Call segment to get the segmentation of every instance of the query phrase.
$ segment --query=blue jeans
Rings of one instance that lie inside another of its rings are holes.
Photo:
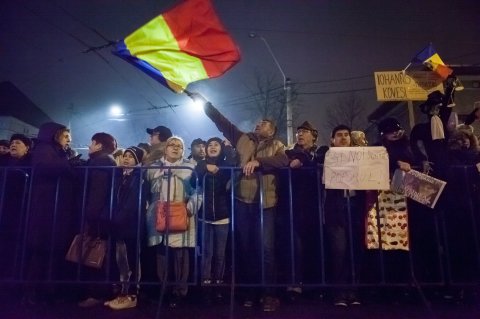
[[[208,223],[204,223],[204,228],[205,232],[204,234],[202,266],[202,280],[213,280],[218,281],[223,279],[225,268],[225,254],[226,246],[229,230],[229,224],[223,224],[217,225]]]
[[[275,255],[274,243],[275,237],[275,207],[269,208],[263,210],[263,228],[261,221],[261,213],[259,203],[249,204],[235,200],[234,219],[235,240],[237,249],[235,257],[239,260],[237,271],[238,282],[252,284],[252,283],[266,285],[274,283],[276,278]],[[263,252],[263,265],[262,262],[262,250]],[[264,282],[261,281],[263,276]]]

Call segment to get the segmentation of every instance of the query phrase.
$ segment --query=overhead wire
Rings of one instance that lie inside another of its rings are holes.
[[[69,32],[64,30],[63,29],[37,14],[36,12],[30,9],[29,11],[35,15],[41,18],[49,25],[66,34],[76,40],[87,48],[83,53],[87,53],[92,52],[102,59],[113,71],[119,75],[121,79],[149,105],[154,106],[154,104],[144,95],[138,92],[135,88],[133,84],[98,51],[106,48],[111,46],[117,42],[109,39],[97,30],[81,20],[64,8],[57,3],[53,1],[48,1],[52,4],[59,9],[70,18],[95,34],[108,43],[100,46],[92,46],[88,44],[80,38]],[[170,109],[174,112],[173,108],[170,103],[165,100],[164,97],[159,95],[166,104],[170,106]],[[158,94],[157,90],[153,90],[157,93]]]

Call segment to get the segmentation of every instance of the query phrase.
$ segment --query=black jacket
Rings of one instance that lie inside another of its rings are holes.
[[[146,189],[141,176],[141,170],[137,168],[133,170],[130,174],[123,174],[123,170],[117,170],[117,177],[115,178],[114,199],[115,201],[111,225],[111,232],[112,236],[118,239],[134,239],[143,233],[144,223],[144,217],[146,201]]]
[[[200,186],[202,186],[204,191],[204,200],[202,209],[198,212],[200,213],[199,218],[209,221],[215,221],[227,218],[229,218],[231,209],[230,200],[230,193],[227,189],[227,185],[230,180],[231,171],[227,169],[221,169],[215,174],[208,173],[206,165],[209,164],[214,164],[220,168],[223,167],[235,166],[235,154],[233,148],[225,146],[220,155],[217,159],[207,157],[205,160],[198,161],[195,170],[198,177]],[[205,176],[205,184],[203,184],[204,178]],[[203,214],[205,211],[205,217]]]
[[[100,168],[89,168],[86,172],[86,178],[87,186],[85,202],[85,215],[88,222],[88,233],[93,236],[98,235],[105,237],[108,235],[110,228],[110,214],[113,207],[112,195],[113,187],[112,177],[115,171],[116,163],[112,156],[101,149],[100,151],[90,154],[87,163],[88,167],[103,166]]]
[[[66,126],[54,122],[41,125],[35,146],[32,152],[33,182],[29,214],[28,243],[34,248],[48,251],[53,243],[55,248],[63,249],[70,244],[75,231],[77,211],[75,197],[77,180],[73,170],[68,161],[68,155],[54,139],[55,133]],[[50,238],[54,238],[54,243],[49,242]]]

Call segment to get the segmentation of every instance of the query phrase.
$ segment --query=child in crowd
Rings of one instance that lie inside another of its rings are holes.
[[[120,172],[121,176],[117,176],[114,190],[115,202],[112,220],[111,235],[115,239],[116,249],[116,260],[118,269],[120,274],[121,290],[119,295],[114,299],[103,303],[107,306],[115,310],[131,308],[137,306],[137,298],[136,294],[129,294],[130,280],[132,273],[134,281],[138,282],[140,278],[140,267],[139,263],[140,259],[140,239],[143,222],[143,209],[145,206],[145,196],[143,192],[139,198],[140,193],[143,189],[143,181],[141,177],[142,170],[133,168],[141,166],[144,155],[144,150],[138,147],[132,146],[124,150],[123,155],[123,159],[120,164],[125,168]]]

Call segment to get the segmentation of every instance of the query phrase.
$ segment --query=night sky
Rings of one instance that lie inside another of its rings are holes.
[[[354,92],[365,101],[365,105],[371,112],[377,105],[372,72],[402,70],[417,52],[431,41],[446,64],[480,64],[480,5],[478,1],[391,1],[251,0],[214,0],[214,4],[218,15],[240,48],[243,60],[221,78],[201,81],[190,85],[188,90],[201,92],[228,117],[242,129],[250,130],[259,116],[250,110],[255,90],[255,74],[259,73],[273,77],[275,86],[282,86],[283,79],[264,43],[247,35],[254,30],[268,41],[284,72],[295,84],[299,94],[294,127],[307,119],[320,129],[321,141],[325,142],[325,110],[343,95]],[[132,0],[128,1],[100,0],[27,1],[17,0],[2,3],[0,14],[0,81],[11,81],[54,120],[71,125],[75,147],[87,145],[92,134],[98,131],[105,131],[115,135],[121,146],[127,146],[148,140],[144,129],[162,124],[168,126],[188,143],[196,137],[208,138],[220,134],[206,116],[192,109],[191,100],[184,94],[176,95],[124,61],[112,55],[109,48],[95,52],[83,53],[88,48],[121,39],[178,1]],[[121,105],[126,113],[121,119],[112,119],[108,111],[112,104]]]

